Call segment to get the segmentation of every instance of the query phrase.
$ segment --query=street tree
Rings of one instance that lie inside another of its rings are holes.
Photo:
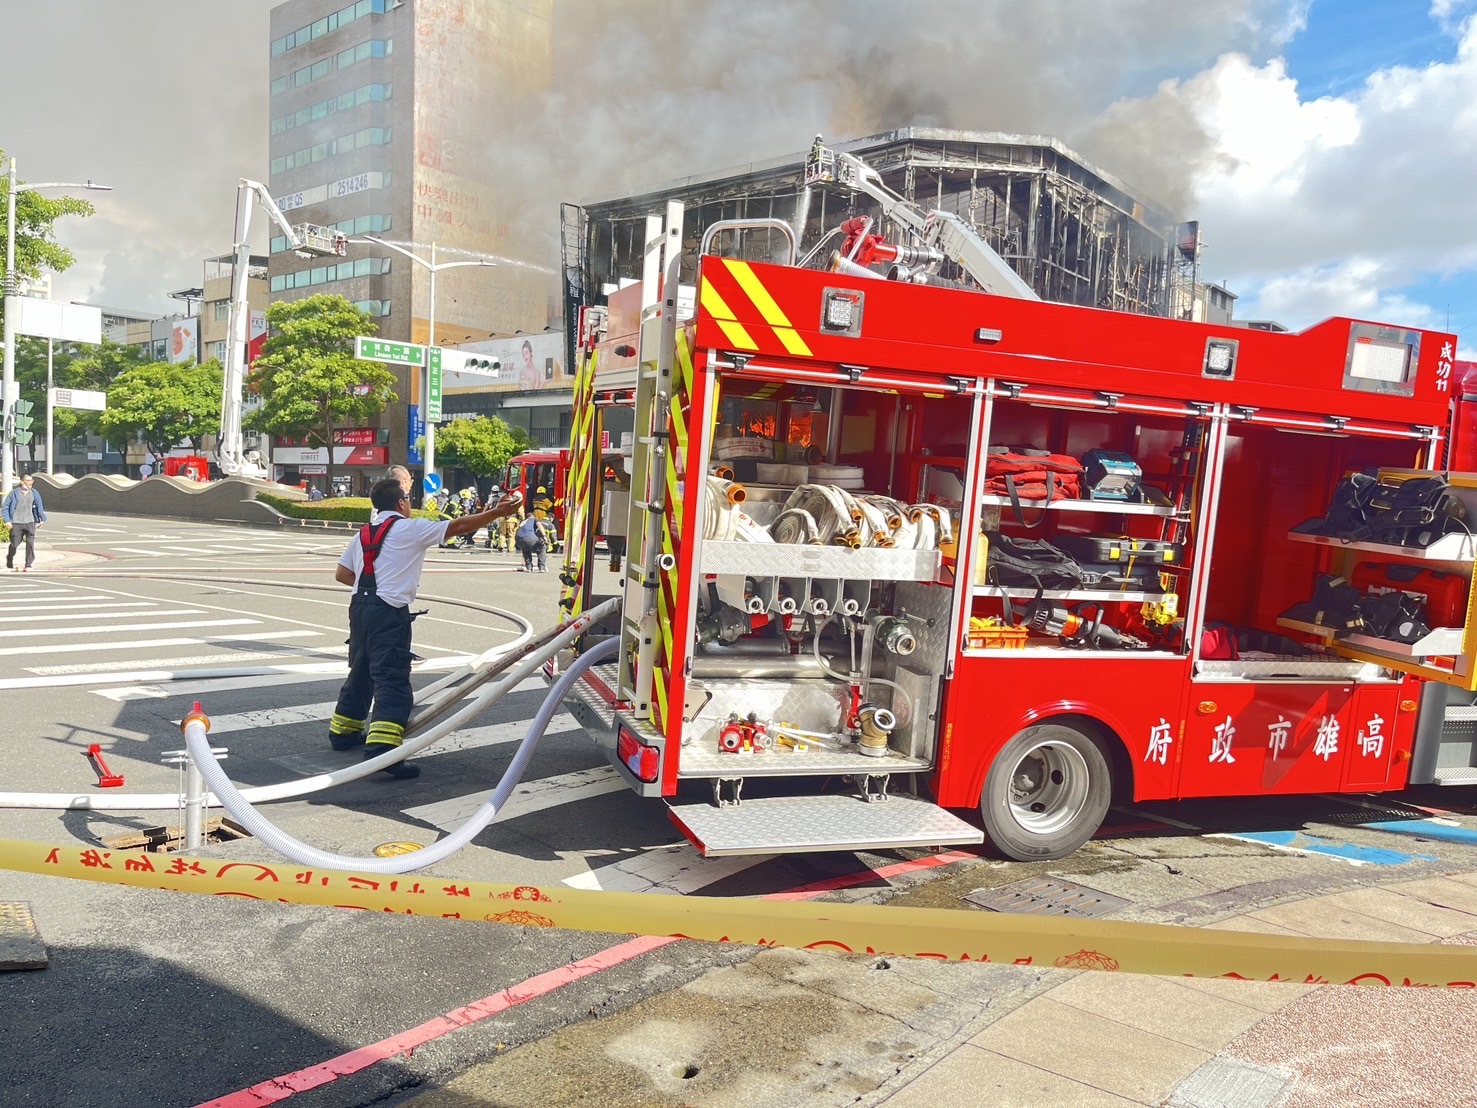
[[[106,389],[107,407],[98,420],[100,432],[110,441],[121,444],[133,439],[141,441],[159,457],[183,442],[198,451],[201,437],[220,433],[220,401],[223,385],[223,369],[216,359],[199,365],[162,362],[132,366],[122,371]]]
[[[16,200],[15,255],[14,266],[20,279],[36,279],[46,270],[59,273],[70,267],[75,260],[72,252],[55,241],[54,222],[65,216],[91,216],[94,211],[93,205],[85,200],[70,196],[48,196],[43,193],[25,190],[23,181],[18,180]],[[8,206],[0,201],[0,267],[5,266],[6,221],[8,217]],[[0,149],[0,163],[8,164],[8,156]]]
[[[54,344],[52,378],[56,388],[106,392],[109,385],[127,370],[144,364],[142,352],[139,348],[123,346],[105,339],[97,346],[60,343]],[[47,341],[23,336],[17,343],[16,377],[22,398],[32,401],[40,419],[44,419],[47,381]],[[72,438],[85,433],[99,433],[99,411],[57,407],[55,411],[54,430],[59,439]],[[41,439],[38,435],[32,442],[32,461],[35,462],[35,445]]]
[[[249,428],[280,436],[290,436],[326,450],[329,488],[334,480],[333,447],[335,430],[367,422],[395,400],[396,376],[379,363],[360,361],[355,357],[355,338],[372,334],[378,329],[370,316],[340,295],[319,294],[297,301],[272,303],[266,313],[271,334],[254,366],[249,382],[263,403],[244,420]]]
[[[437,428],[436,447],[445,457],[456,459],[477,477],[501,476],[510,458],[528,448],[530,441],[527,431],[520,427],[510,427],[502,418],[494,417],[459,418]]]

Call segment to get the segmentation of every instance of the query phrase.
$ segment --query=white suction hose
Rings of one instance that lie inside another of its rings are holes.
[[[456,831],[422,850],[391,857],[341,855],[320,850],[293,838],[258,813],[231,782],[211,752],[206,724],[201,715],[192,714],[185,720],[183,729],[187,750],[209,786],[233,818],[267,846],[299,864],[397,875],[437,864],[467,844],[493,821],[522,777],[540,739],[571,686],[590,667],[617,652],[619,640],[611,638],[590,649],[575,660],[550,690],[497,786],[480,808]]]
[[[254,804],[306,795],[367,776],[412,755],[461,726],[531,674],[605,616],[617,610],[619,598],[609,599],[572,622],[549,630],[522,649],[522,657],[514,663],[514,656],[499,658],[495,667],[513,666],[502,678],[474,697],[460,711],[377,758],[357,763],[332,772],[245,790],[243,795]],[[0,792],[0,808],[23,808],[104,811],[145,811],[178,809],[178,793],[135,794],[109,793],[44,793]],[[220,807],[220,799],[207,794],[205,805]],[[444,704],[429,705],[423,715],[445,708]],[[464,690],[456,689],[450,699],[464,695]]]

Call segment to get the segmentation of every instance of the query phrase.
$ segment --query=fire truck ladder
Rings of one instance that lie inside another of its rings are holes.
[[[619,676],[619,698],[631,705],[635,718],[648,721],[652,719],[652,691],[656,673],[657,640],[660,633],[658,603],[659,573],[673,553],[663,550],[663,526],[666,507],[670,425],[684,207],[680,202],[668,202],[665,217],[647,216],[642,285],[643,307],[638,341],[631,495],[627,532],[629,546],[626,566]]]

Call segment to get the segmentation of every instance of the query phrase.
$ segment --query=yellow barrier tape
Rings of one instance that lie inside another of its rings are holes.
[[[808,901],[761,900],[583,891],[563,887],[514,886],[423,875],[390,876],[303,867],[287,862],[274,865],[123,852],[0,839],[0,868],[128,886],[402,914],[606,933],[623,933],[831,951],[1154,974],[1353,984],[1477,987],[1477,947],[1331,940],[1105,920]]]

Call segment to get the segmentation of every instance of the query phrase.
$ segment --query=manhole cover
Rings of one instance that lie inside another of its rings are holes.
[[[0,972],[40,969],[47,968],[49,959],[46,949],[41,941],[29,904],[18,902],[0,902]]]
[[[374,854],[379,857],[391,857],[409,853],[423,849],[422,844],[408,841],[398,841],[381,844],[374,848]]]
[[[1070,882],[1047,878],[1031,878],[998,888],[978,889],[962,898],[985,910],[1010,913],[1081,917],[1091,917],[1109,914],[1127,905],[1130,901]]]

